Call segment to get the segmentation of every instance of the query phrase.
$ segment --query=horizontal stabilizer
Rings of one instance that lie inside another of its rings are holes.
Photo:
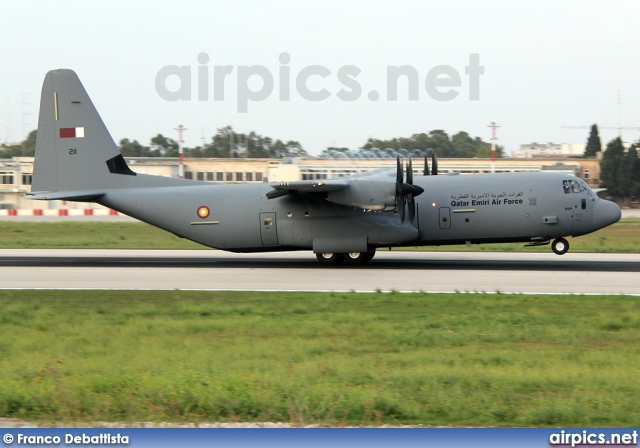
[[[88,191],[66,191],[27,193],[32,199],[41,200],[63,200],[83,202],[92,202],[106,194],[102,191]]]

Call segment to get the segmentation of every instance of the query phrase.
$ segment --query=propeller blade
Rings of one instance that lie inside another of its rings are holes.
[[[403,170],[402,163],[398,155],[397,160],[396,189],[396,210],[399,215],[402,223],[403,221],[404,223],[406,212],[405,208],[408,208],[409,221],[413,221],[415,218],[416,207],[414,198],[424,192],[423,188],[413,184],[413,172],[412,161],[410,158],[406,166],[407,173],[406,176],[406,184],[403,180]]]
[[[432,173],[433,175],[437,175],[438,173],[438,168],[437,156],[435,152],[435,150],[432,154]]]
[[[408,211],[408,217],[409,221],[413,223],[415,219],[416,213],[416,206],[415,197],[423,193],[424,189],[421,187],[413,184],[413,174],[412,161],[410,158],[407,167],[407,183],[403,185],[403,190],[405,190],[405,185],[407,193],[405,197]]]
[[[414,194],[410,194],[407,198],[408,217],[409,221],[409,222],[413,222],[415,217],[415,210],[416,206],[415,203]]]
[[[399,156],[397,156],[397,163],[396,184],[395,188],[396,192],[396,208],[397,212],[400,216],[401,222],[404,222],[405,211],[404,208],[405,201],[405,197],[408,193],[407,188],[408,185],[403,182],[403,169],[401,161]]]
[[[424,162],[424,166],[423,175],[426,176],[430,175],[429,165],[428,162],[428,158],[426,154],[425,153]]]

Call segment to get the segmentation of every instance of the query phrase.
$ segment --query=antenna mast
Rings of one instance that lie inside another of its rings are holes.
[[[184,176],[183,159],[183,132],[187,130],[183,125],[179,125],[176,129],[175,127],[174,130],[178,131],[179,159],[179,178],[183,178]]]
[[[23,92],[22,95],[22,128],[23,138],[25,141],[28,136],[29,118],[28,106],[30,105],[28,101],[29,93]],[[25,157],[24,149],[25,151],[24,145],[24,141],[21,145],[22,149],[22,156]]]
[[[10,138],[11,140],[10,133],[10,98],[7,94],[6,99],[6,126],[5,139],[5,143],[10,143]]]
[[[496,151],[495,153],[495,141],[497,140],[496,131],[500,126],[495,123],[496,122],[491,122],[489,126],[492,130],[492,136],[491,140],[492,144],[491,152],[492,168],[492,173],[495,173]]]

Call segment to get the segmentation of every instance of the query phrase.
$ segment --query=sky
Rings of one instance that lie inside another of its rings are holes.
[[[254,132],[274,138],[299,141],[312,156],[329,146],[360,148],[369,138],[388,139],[441,129],[452,135],[462,130],[489,142],[491,121],[500,125],[497,142],[510,152],[529,142],[586,143],[589,129],[571,129],[563,127],[599,125],[604,143],[618,135],[617,126],[640,128],[640,29],[637,24],[640,2],[633,0],[603,1],[535,1],[347,1],[153,1],[57,1],[5,0],[0,28],[0,142],[19,141],[37,125],[41,84],[47,71],[58,68],[75,69],[116,142],[123,138],[136,139],[146,145],[158,133],[177,139],[176,126],[186,126],[185,145],[196,146],[209,141],[218,128],[229,125],[237,132]],[[399,76],[396,101],[388,96],[389,71],[402,66],[415,77]],[[640,130],[627,129],[622,132],[624,141],[638,141]]]

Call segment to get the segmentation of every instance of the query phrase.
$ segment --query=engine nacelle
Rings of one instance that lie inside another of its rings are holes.
[[[380,211],[389,211],[395,209],[396,203],[396,195],[395,197],[396,183],[392,180],[385,180],[363,179],[353,178],[348,187],[340,190],[328,192],[327,197],[328,201],[342,205],[359,207],[365,210]]]

